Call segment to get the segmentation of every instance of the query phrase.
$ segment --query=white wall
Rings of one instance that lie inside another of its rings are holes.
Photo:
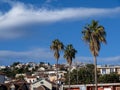
[[[43,80],[36,82],[32,84],[31,85],[31,90],[33,90],[33,88],[36,88],[42,85],[43,85],[50,89],[51,90],[52,90],[52,84],[46,81],[46,80]],[[42,84],[42,82],[43,82],[43,83]]]

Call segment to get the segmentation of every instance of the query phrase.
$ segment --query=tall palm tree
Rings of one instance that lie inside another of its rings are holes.
[[[103,26],[99,25],[98,22],[98,21],[93,20],[92,23],[85,26],[83,31],[82,32],[83,36],[83,40],[89,44],[89,47],[92,54],[94,58],[95,73],[95,90],[97,90],[97,59],[96,58],[99,54],[100,49],[101,47],[101,43],[105,43],[106,45],[106,40],[105,36],[106,38],[106,33]]]
[[[56,67],[57,67],[56,72],[57,73],[56,76],[57,76],[57,82],[58,82],[58,60],[60,56],[59,52],[60,52],[60,50],[63,50],[64,49],[64,46],[62,42],[59,41],[58,39],[56,39],[52,41],[52,43],[51,45],[50,48],[52,50],[54,51],[54,56],[57,61],[56,61]],[[56,87],[56,90],[58,87]],[[57,83],[56,84],[57,84]],[[58,86],[58,85],[57,85]]]
[[[67,48],[66,46],[64,52],[64,57],[67,61],[69,65],[69,90],[70,90],[70,69],[72,62],[72,61],[75,57],[75,55],[77,52],[72,45],[73,44],[69,44],[68,46],[67,44]]]

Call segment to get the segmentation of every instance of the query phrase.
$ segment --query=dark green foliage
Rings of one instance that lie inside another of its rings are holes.
[[[14,78],[15,78],[16,73],[17,74],[26,73],[33,72],[28,70],[28,68],[31,66],[27,65],[29,66],[23,66],[20,68],[16,67],[14,67],[20,63],[18,62],[16,62],[12,64],[11,67],[8,67],[4,69],[0,70],[0,72],[4,73],[7,77]],[[37,68],[36,67],[36,69],[37,69]]]
[[[78,69],[78,77],[77,74],[77,70],[74,70],[70,73],[71,81],[70,80],[71,84],[75,85],[73,84],[77,84],[77,76],[78,78],[78,84],[93,84],[94,82],[94,76],[95,78],[94,73],[94,65],[92,64],[87,64],[87,65]],[[110,73],[112,74],[98,75],[98,83],[119,83],[120,81],[120,75],[119,75],[115,73]],[[65,76],[66,79],[65,84],[68,84],[69,80],[68,82],[68,72]]]
[[[56,39],[54,40],[53,40],[51,45],[50,48],[50,49],[54,51],[54,56],[57,61],[60,57],[60,51],[64,49],[64,46],[62,42],[57,39]]]
[[[94,65],[92,64],[88,64],[84,67],[77,68],[79,69],[77,70],[73,70],[70,75],[71,79],[70,83],[71,81],[71,84],[77,84],[77,78],[78,76],[78,84],[88,84],[93,83],[94,79]],[[66,80],[65,83],[68,84],[68,74],[65,75]],[[77,76],[77,71],[78,71],[78,75]]]
[[[99,25],[98,21],[93,20],[91,23],[85,26],[82,32],[83,36],[83,40],[89,44],[89,46],[90,50],[93,55],[93,56],[97,57],[99,54],[100,49],[101,47],[101,43],[106,43],[106,34],[105,30],[103,26]]]
[[[66,46],[64,52],[64,57],[67,61],[67,62],[70,66],[72,63],[73,58],[74,59],[77,52],[77,50],[72,46],[74,45],[70,44]]]
[[[13,67],[17,65],[21,63],[19,62],[15,62],[10,66]]]
[[[120,82],[120,75],[119,75],[115,73],[110,73],[112,74],[107,74],[99,76],[98,82],[99,81],[101,83],[116,83]]]
[[[40,65],[46,64],[44,62],[40,62]]]
[[[0,72],[2,72],[7,76],[13,78],[15,77],[15,72],[9,68],[4,68],[6,69],[2,69]]]

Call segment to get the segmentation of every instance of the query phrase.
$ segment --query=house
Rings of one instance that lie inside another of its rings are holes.
[[[58,79],[57,78],[55,73],[48,75],[48,79],[52,82],[54,82]]]
[[[0,83],[4,83],[6,81],[6,77],[4,73],[0,73]]]
[[[38,67],[38,71],[45,71],[45,68],[44,67],[40,67],[39,69]]]
[[[66,72],[67,73],[66,71],[58,71],[58,82],[57,80],[56,71],[48,71],[44,73],[48,74],[48,79],[52,82],[56,83],[57,82],[59,84],[63,83],[62,80],[64,80],[64,76]]]
[[[45,79],[40,79],[38,80],[36,82],[32,83],[31,82],[30,89],[31,90],[54,90],[54,86],[53,83],[52,83],[49,81]],[[40,88],[41,88],[42,89],[40,89]]]
[[[36,88],[33,89],[35,90],[50,90],[48,88],[42,85]]]
[[[54,64],[52,67],[53,70],[58,70],[56,69],[60,70],[61,65],[59,64]]]
[[[0,70],[5,69],[7,67],[5,66],[0,66]]]
[[[104,75],[105,74],[116,73],[120,74],[120,66],[116,66],[106,65],[104,66],[97,66],[97,70],[101,73],[100,74]]]
[[[70,72],[71,71],[72,73],[73,70],[77,70],[77,67],[75,66],[71,66]],[[69,68],[68,69],[69,71]]]
[[[28,76],[24,77],[24,78],[27,83],[32,83],[37,81],[37,77],[35,76]]]
[[[27,75],[23,73],[20,74],[16,74],[15,77],[17,78],[22,76],[25,77]]]
[[[20,63],[16,65],[15,68],[19,68],[19,69],[23,67],[24,65]]]
[[[120,66],[115,66],[115,67],[117,74],[119,74],[120,76]]]
[[[25,83],[27,82],[20,80],[22,81],[19,80],[17,81],[12,82],[1,84],[0,85],[0,90],[29,90],[28,83]]]

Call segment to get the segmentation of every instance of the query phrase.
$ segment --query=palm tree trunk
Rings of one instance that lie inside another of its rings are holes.
[[[57,58],[56,67],[56,75],[57,79],[56,86],[56,90],[58,90],[58,60]]]
[[[69,63],[69,90],[70,90],[70,71],[71,65]]]
[[[77,68],[77,86],[78,84],[78,66]]]
[[[97,60],[95,55],[94,58],[94,64],[95,68],[94,66],[95,72],[95,90],[97,90]]]

